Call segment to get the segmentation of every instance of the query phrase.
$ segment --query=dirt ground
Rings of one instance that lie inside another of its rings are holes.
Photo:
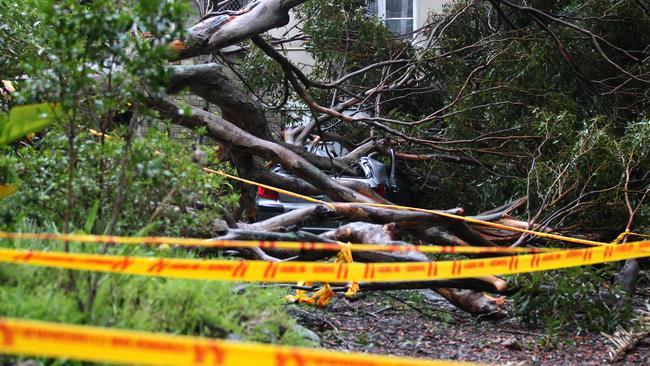
[[[599,334],[567,334],[554,337],[544,334],[544,330],[527,328],[510,315],[500,320],[478,319],[455,308],[432,292],[424,294],[413,291],[394,291],[370,294],[353,303],[339,297],[326,308],[318,308],[302,305],[291,305],[289,309],[301,325],[318,334],[322,346],[329,349],[382,354],[402,355],[420,358],[458,360],[497,365],[598,365],[609,364],[608,349],[610,345],[605,337]],[[644,340],[615,365],[650,365],[650,337]],[[650,303],[650,287],[637,292],[641,303]]]

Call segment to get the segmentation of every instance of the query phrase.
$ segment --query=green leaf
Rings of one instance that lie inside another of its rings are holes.
[[[18,189],[14,186],[10,185],[0,185],[0,199],[3,198],[7,197],[16,192],[17,190]]]
[[[100,202],[99,199],[96,199],[89,213],[84,225],[84,232],[90,234],[94,225],[96,219],[99,206]]]
[[[0,119],[0,146],[6,145],[10,142],[18,139],[30,133],[38,131],[42,129],[52,122],[61,109],[59,105],[48,103],[35,104],[13,107],[9,113],[9,117]]]
[[[136,236],[147,236],[151,231],[153,229],[158,225],[158,222],[155,222],[155,221],[148,224],[137,232],[135,235]]]

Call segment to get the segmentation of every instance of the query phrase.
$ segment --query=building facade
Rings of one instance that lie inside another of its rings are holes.
[[[424,25],[426,22],[430,13],[440,12],[444,4],[450,2],[450,0],[374,0],[369,2],[369,13],[375,15],[384,22],[389,29],[395,34],[406,36]],[[300,41],[295,41],[284,45],[284,49],[287,53],[288,58],[295,64],[305,72],[308,73],[313,63],[313,59],[305,49]],[[280,37],[286,34],[289,38],[297,33],[295,29],[296,21],[295,17],[291,13],[291,20],[287,26],[271,30],[270,34],[276,37]]]

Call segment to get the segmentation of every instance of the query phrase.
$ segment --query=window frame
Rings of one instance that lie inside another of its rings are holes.
[[[396,17],[386,18],[386,0],[375,0],[377,9],[377,17],[386,25],[386,20],[412,20],[412,28],[409,33],[405,34],[400,34],[397,36],[406,36],[409,34],[414,32],[418,28],[417,21],[417,8],[418,0],[401,0],[404,1],[412,1],[412,17],[402,17],[398,18]]]

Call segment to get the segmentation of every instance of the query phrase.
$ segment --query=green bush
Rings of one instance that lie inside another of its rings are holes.
[[[111,233],[130,235],[143,231],[163,235],[209,236],[215,233],[211,225],[223,208],[232,206],[238,199],[232,185],[222,177],[204,172],[190,160],[190,148],[169,138],[166,133],[151,127],[143,138],[134,139],[127,152],[125,139],[120,138],[117,130],[110,139],[103,140],[81,128],[76,137],[77,161],[75,165],[73,188],[74,205],[71,223],[73,230],[85,230],[90,233],[105,233],[114,214],[118,217]],[[67,138],[61,127],[54,127],[35,145],[29,145],[17,150],[13,158],[4,157],[2,165],[13,165],[18,173],[18,192],[6,200],[0,208],[0,227],[11,229],[24,219],[29,219],[39,226],[52,222],[56,227],[62,228],[67,202]],[[213,153],[206,148],[211,164],[219,164],[213,158]],[[84,229],[89,217],[94,217],[93,224]],[[230,169],[226,164],[220,164],[221,169]]]
[[[541,326],[548,332],[552,333],[560,331],[582,331],[611,332],[631,319],[632,313],[629,304],[619,303],[620,297],[625,295],[614,284],[609,282],[616,270],[617,265],[605,265],[594,267],[578,267],[546,272],[524,274],[512,277],[513,286],[517,288],[517,293],[512,298],[516,315],[525,322],[532,325]]]
[[[222,177],[204,172],[189,159],[194,149],[190,144],[170,139],[167,126],[145,102],[165,92],[170,41],[180,38],[187,1],[127,1],[28,0],[0,6],[0,29],[0,51],[0,63],[4,78],[15,81],[17,91],[2,108],[48,101],[59,103],[62,110],[53,123],[34,139],[0,148],[0,183],[9,183],[19,188],[16,193],[0,202],[0,230],[22,232],[71,232],[118,235],[156,235],[209,237],[215,235],[214,221],[226,209],[232,209],[239,198],[232,185]],[[283,311],[281,290],[232,283],[167,279],[0,264],[0,316],[140,330],[298,345],[306,343],[294,329],[294,321]],[[0,247],[53,251],[61,251],[189,258],[198,256],[196,252],[184,249],[162,249],[146,246],[109,246],[41,241],[0,240]],[[228,164],[217,161],[209,146],[204,146],[210,167],[233,172]],[[0,357],[0,365],[16,363],[16,357]],[[45,364],[82,364],[65,360],[41,361]],[[134,28],[153,37],[140,37],[130,32]],[[141,137],[137,131],[146,128]]]
[[[307,344],[295,330],[293,319],[283,311],[282,290],[222,282],[196,281],[70,271],[58,269],[2,264],[0,271],[0,316],[140,330],[297,345]],[[232,208],[238,197],[232,185],[222,177],[206,173],[190,160],[192,148],[169,137],[165,123],[150,121],[144,137],[132,137],[131,142],[121,136],[128,135],[124,128],[117,128],[104,138],[93,135],[87,128],[77,127],[73,144],[77,155],[72,186],[73,206],[70,231],[100,234],[107,233],[123,235],[144,234],[209,237],[214,234],[213,222],[224,207]],[[0,167],[12,173],[5,178],[20,188],[18,192],[3,201],[0,207],[0,229],[22,232],[61,232],[67,203],[68,131],[58,122],[43,133],[35,143],[7,149],[0,160]],[[190,258],[197,257],[197,252],[144,246],[108,246],[107,254]],[[0,247],[53,251],[65,251],[64,243],[46,241],[2,240]],[[71,252],[98,253],[101,245],[70,243],[68,247]],[[210,166],[231,171],[230,165],[217,161],[208,147],[204,147]],[[0,364],[16,362],[14,357],[0,358]],[[69,361],[55,361],[52,363],[77,364]],[[122,204],[117,204],[120,190]]]
[[[67,271],[66,270],[2,264],[0,270],[0,316],[161,332],[298,345],[306,343],[294,329],[294,321],[282,309],[282,291],[278,289],[259,289],[253,285]],[[73,185],[74,206],[71,231],[102,234],[106,231],[114,211],[118,210],[116,223],[111,233],[126,235],[140,234],[209,236],[214,234],[213,223],[223,206],[232,206],[238,200],[232,186],[221,177],[204,172],[189,159],[192,150],[151,125],[143,138],[135,138],[128,147],[119,129],[103,140],[81,128],[76,135],[75,146],[78,154]],[[9,179],[20,187],[17,193],[3,201],[0,210],[1,229],[22,232],[60,232],[63,224],[67,197],[67,137],[63,128],[57,125],[49,129],[36,144],[23,146],[2,158],[1,163],[17,174]],[[192,258],[198,256],[195,252],[182,249],[176,250],[142,246],[108,246],[107,254]],[[54,251],[64,251],[64,243],[44,241],[0,240],[0,247]],[[73,252],[97,253],[101,245],[70,243],[68,248]],[[212,152],[205,148],[211,165],[227,171],[230,167],[215,161]],[[122,188],[123,204],[118,207],[115,202],[116,192]],[[124,188],[119,184],[122,171],[126,175]],[[5,357],[0,360],[12,363],[14,358]]]

